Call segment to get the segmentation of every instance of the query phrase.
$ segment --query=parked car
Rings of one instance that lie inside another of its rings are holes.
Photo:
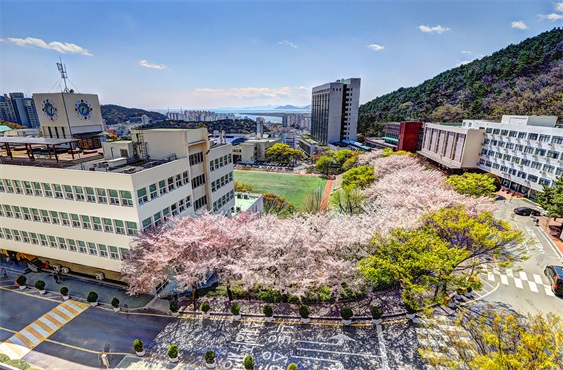
[[[519,215],[529,216],[530,215],[539,216],[541,213],[541,211],[539,210],[527,207],[519,207],[514,209],[514,213],[518,214]]]
[[[549,265],[545,268],[544,272],[548,279],[553,291],[557,295],[563,295],[563,266]]]

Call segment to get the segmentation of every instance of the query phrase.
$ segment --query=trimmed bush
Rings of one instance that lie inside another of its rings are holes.
[[[142,352],[144,348],[144,342],[140,339],[135,339],[132,346],[135,351],[138,352]]]
[[[118,299],[114,297],[111,302],[111,304],[114,308],[118,308],[120,303],[119,299]]]
[[[175,301],[171,301],[169,307],[171,312],[175,313],[179,311],[179,307],[178,302],[174,300]]]
[[[309,307],[305,305],[301,305],[299,308],[299,315],[303,318],[309,318],[310,311]]]
[[[44,290],[45,286],[45,282],[41,280],[39,280],[35,282],[35,288],[37,288],[39,290]]]
[[[373,319],[381,319],[383,312],[381,308],[377,306],[372,306],[370,310],[371,316],[372,314]]]
[[[22,286],[26,284],[27,279],[24,275],[20,275],[16,280],[16,283],[20,286]]]
[[[231,306],[230,310],[233,315],[238,316],[240,313],[240,305],[237,303],[233,303]]]
[[[272,317],[273,315],[273,310],[271,306],[267,305],[266,304],[263,308],[263,314],[267,317]]]
[[[213,350],[209,350],[205,353],[204,358],[205,362],[208,364],[213,364],[215,360],[215,354]]]
[[[248,370],[253,370],[254,368],[255,362],[253,357],[248,355],[244,358],[243,364],[245,369]]]
[[[168,354],[169,358],[177,358],[178,356],[179,350],[177,345],[175,344],[171,344],[168,350]]]
[[[32,370],[31,366],[25,360],[21,359],[16,359],[12,360],[9,360],[5,362],[5,364],[17,369],[24,370]]]
[[[87,296],[87,302],[92,303],[97,301],[98,299],[98,294],[92,291],[90,291]]]
[[[342,318],[342,319],[346,320],[350,320],[351,319],[353,315],[353,311],[348,307],[347,308],[346,306],[341,309],[340,314]]]
[[[294,363],[292,363],[288,365],[287,370],[299,370],[298,365]]]
[[[67,296],[69,292],[69,289],[66,287],[62,287],[60,288],[60,292],[63,296]]]
[[[210,305],[207,301],[203,301],[200,306],[200,310],[205,313],[209,312],[210,310]]]

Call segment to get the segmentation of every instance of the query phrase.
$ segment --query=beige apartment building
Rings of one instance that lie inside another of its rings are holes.
[[[0,256],[5,259],[25,261],[37,258],[64,272],[74,271],[104,279],[119,280],[121,264],[135,236],[144,230],[162,224],[173,216],[191,214],[204,210],[229,214],[235,203],[234,194],[232,148],[230,144],[221,144],[209,140],[206,128],[193,129],[150,129],[133,131],[131,140],[103,142],[103,153],[77,154],[75,149],[79,139],[33,138],[0,138],[2,161],[0,165]],[[49,151],[41,150],[48,145]]]

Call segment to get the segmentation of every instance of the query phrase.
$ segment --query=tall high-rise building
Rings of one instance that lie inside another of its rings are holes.
[[[351,78],[349,79],[344,79],[314,87],[312,91],[311,132],[311,138],[322,145],[348,140],[356,141],[360,88],[360,78]]]
[[[39,122],[35,106],[33,99],[25,97],[23,93],[19,92],[4,94],[4,96],[0,98],[0,119],[19,124],[31,128],[35,128],[39,127]]]

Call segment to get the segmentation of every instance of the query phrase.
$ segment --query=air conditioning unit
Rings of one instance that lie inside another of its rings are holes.
[[[68,267],[61,267],[61,272],[67,274],[71,271],[70,270]]]
[[[56,265],[52,265],[53,270],[59,272],[61,271],[61,265],[55,264]]]
[[[95,274],[95,278],[98,280],[104,280],[105,276],[104,277],[104,273],[100,272],[96,272]]]

